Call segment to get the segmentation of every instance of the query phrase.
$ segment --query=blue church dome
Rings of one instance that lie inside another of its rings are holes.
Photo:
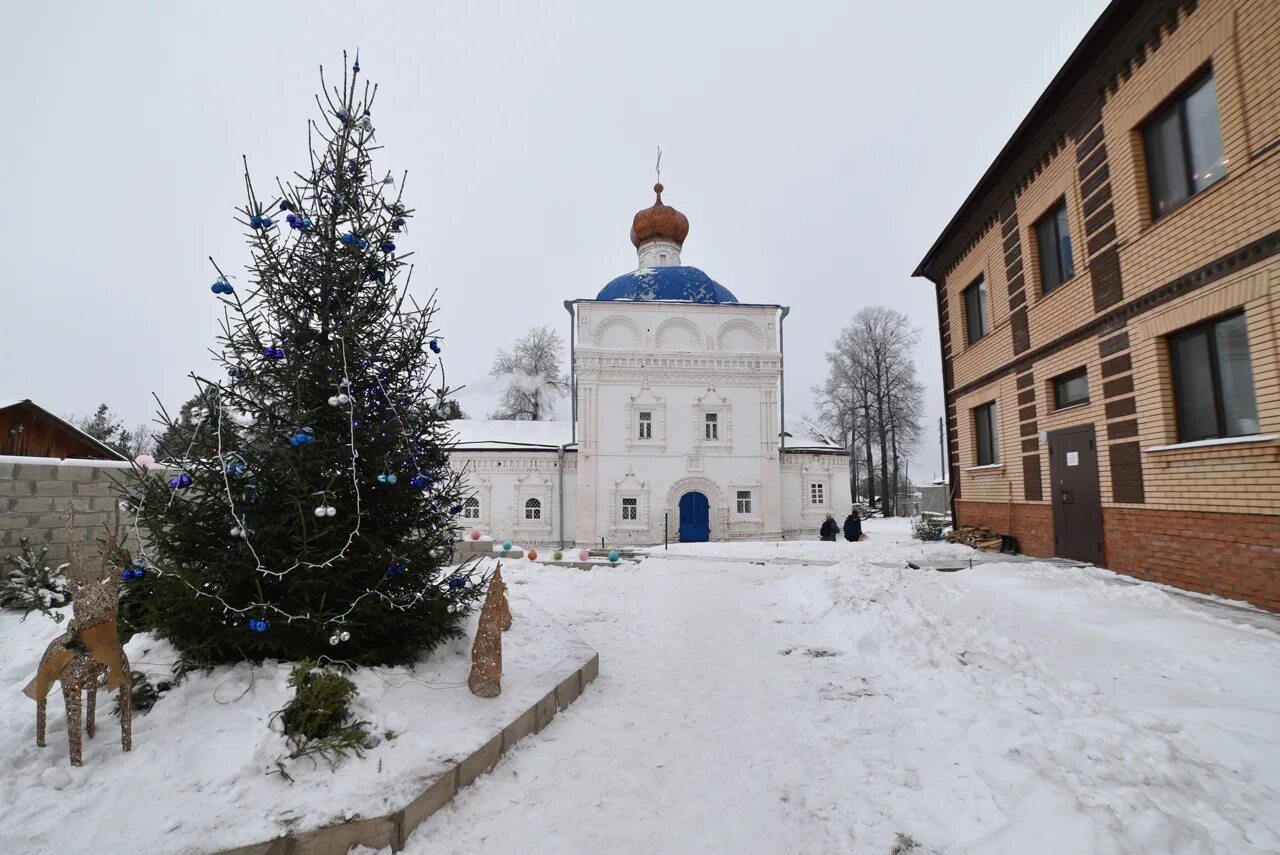
[[[644,301],[680,301],[709,304],[730,304],[739,302],[730,291],[712,279],[700,269],[690,266],[666,266],[662,267],[644,267],[615,278],[600,291],[597,300]]]

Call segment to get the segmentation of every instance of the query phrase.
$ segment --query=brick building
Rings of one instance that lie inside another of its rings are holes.
[[[941,339],[950,471],[956,520],[1014,535],[1027,554],[1092,560],[1122,573],[1280,609],[1280,5],[1273,0],[1114,0],[1084,38],[914,271],[935,283]]]

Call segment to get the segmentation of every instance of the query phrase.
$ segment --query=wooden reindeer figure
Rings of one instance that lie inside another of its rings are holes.
[[[40,748],[46,745],[47,697],[55,682],[60,682],[66,709],[70,761],[73,766],[82,766],[82,726],[91,739],[95,734],[96,698],[99,687],[104,684],[108,692],[118,688],[123,751],[131,751],[131,719],[132,697],[128,662],[117,636],[119,593],[111,558],[120,539],[119,512],[96,561],[91,561],[82,538],[72,530],[73,516],[69,510],[68,515],[72,561],[69,576],[73,613],[67,631],[52,641],[41,658],[36,675],[24,689],[24,693],[36,701],[36,743]],[[82,691],[87,693],[82,725]]]

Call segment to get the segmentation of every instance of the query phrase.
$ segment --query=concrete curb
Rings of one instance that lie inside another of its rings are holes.
[[[401,809],[383,816],[357,819],[227,850],[218,850],[210,855],[346,855],[351,846],[361,845],[377,849],[389,847],[394,851],[402,851],[408,838],[421,823],[452,800],[455,794],[495,767],[503,755],[522,739],[540,731],[561,711],[574,701],[599,674],[599,655],[593,654],[542,698],[508,724],[488,742],[438,776],[419,785],[418,795]]]

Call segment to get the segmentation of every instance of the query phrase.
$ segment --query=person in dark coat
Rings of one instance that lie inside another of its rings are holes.
[[[821,527],[820,532],[820,536],[821,540],[835,542],[839,531],[839,527],[832,516],[828,514]]]
[[[862,533],[860,515],[855,508],[847,517],[843,525],[843,531],[846,541],[855,542],[861,538]]]

